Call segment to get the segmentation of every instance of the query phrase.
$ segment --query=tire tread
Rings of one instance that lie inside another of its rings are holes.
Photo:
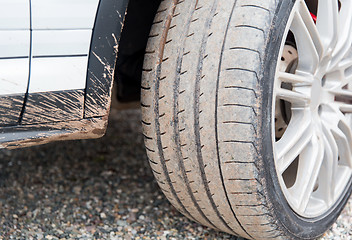
[[[233,234],[252,239],[282,238],[283,234],[271,216],[265,194],[265,184],[259,173],[258,156],[259,102],[261,98],[258,86],[261,76],[262,52],[267,38],[265,34],[270,26],[269,20],[273,14],[272,1],[248,0],[207,0],[179,1],[162,1],[148,43],[143,74],[142,102],[143,106],[151,106],[152,110],[143,109],[143,127],[147,152],[154,173],[159,184],[172,204],[186,216],[207,226]],[[246,12],[257,15],[258,19],[249,18]],[[253,36],[253,41],[244,41],[249,35]],[[241,12],[244,17],[231,17]],[[214,145],[218,149],[214,153]]]

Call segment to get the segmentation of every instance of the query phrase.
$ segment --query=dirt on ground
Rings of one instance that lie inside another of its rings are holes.
[[[24,149],[12,150],[0,150],[0,239],[158,239],[238,239],[225,234],[216,232],[191,221],[184,217],[171,206],[159,189],[154,179],[146,158],[140,124],[140,110],[113,110],[111,116],[107,134],[103,139],[62,142]],[[352,209],[350,203],[340,219],[329,232],[325,235],[324,239],[350,239],[352,232],[350,225],[352,221]]]

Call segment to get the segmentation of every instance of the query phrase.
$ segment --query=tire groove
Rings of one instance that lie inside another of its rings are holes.
[[[203,70],[203,64],[206,57],[205,52],[209,37],[212,35],[207,34],[212,25],[214,16],[217,10],[218,0],[214,0],[209,19],[208,17],[205,24],[204,34],[202,40],[199,57],[195,84],[194,99],[194,128],[195,142],[197,151],[196,153],[202,180],[205,187],[206,193],[210,201],[210,203],[217,216],[226,228],[232,232],[236,235],[240,235],[231,228],[220,213],[216,205],[212,194],[211,193],[204,167],[205,166],[203,158],[202,147],[200,133],[200,106],[199,97],[201,96],[200,89],[200,84],[202,76]]]
[[[157,63],[156,75],[154,79],[154,86],[155,94],[154,98],[155,104],[154,115],[156,135],[157,136],[156,140],[159,154],[161,161],[161,165],[167,182],[170,188],[170,191],[173,196],[181,208],[182,212],[194,219],[194,218],[185,207],[182,202],[178,196],[170,178],[168,169],[166,165],[165,158],[163,151],[163,148],[161,140],[161,136],[159,117],[160,117],[159,108],[159,88],[160,84],[159,80],[161,73],[161,65],[164,53],[164,49],[168,33],[168,30],[171,24],[172,17],[175,11],[176,5],[178,4],[178,0],[173,0],[173,4],[171,8],[170,12],[165,23],[165,26],[159,47],[160,50],[158,58]]]
[[[253,26],[249,25],[243,25],[245,24],[241,25],[234,26],[237,28],[241,28],[242,27],[255,29],[261,31],[265,36],[265,33],[263,29]]]
[[[258,84],[259,82],[259,77],[257,72],[249,69],[239,68],[228,68],[225,70],[230,71],[237,70],[249,72],[254,73],[256,77],[257,81]]]
[[[252,126],[254,130],[256,135],[257,135],[257,130],[254,124],[255,123],[249,122],[251,123],[246,122],[236,121],[226,121],[222,123],[225,124],[239,124],[246,125],[250,125]]]
[[[256,145],[254,141],[248,141],[232,140],[226,140],[222,142],[227,143],[240,143],[251,144],[254,148],[256,151],[258,155],[259,153],[259,152]]]
[[[220,77],[222,62],[222,60],[225,48],[225,45],[231,22],[237,2],[237,0],[235,0],[235,2],[232,7],[231,14],[226,27],[224,40],[222,44],[222,48],[220,56],[218,72],[218,74],[216,82],[216,88],[215,109],[215,129],[216,147],[216,151],[219,169],[220,169],[220,173],[222,184],[222,186],[224,190],[226,198],[226,200],[233,214],[239,225],[242,229],[249,237],[253,239],[253,238],[247,231],[241,223],[238,218],[230,202],[230,201],[224,181],[224,177],[222,171],[221,160],[220,156],[219,143],[218,120],[219,95]]]
[[[186,44],[182,44],[179,55],[177,59],[176,66],[176,77],[173,88],[174,99],[173,103],[174,103],[173,107],[174,121],[174,137],[176,145],[176,150],[178,157],[180,165],[182,177],[186,186],[188,194],[189,194],[194,205],[199,213],[205,220],[211,226],[215,229],[218,229],[209,219],[199,205],[195,197],[191,188],[183,160],[184,158],[182,154],[182,146],[179,131],[179,117],[180,111],[178,110],[179,106],[178,102],[179,96],[179,88],[181,72],[181,68],[185,51],[184,46]],[[183,34],[184,34],[183,41],[185,42],[187,38],[191,23],[194,14],[197,8],[198,2],[197,0],[190,16],[187,21],[187,24],[184,29],[186,29]],[[181,111],[182,112],[185,110]]]
[[[233,50],[244,50],[252,52],[257,53],[259,58],[260,62],[262,62],[262,57],[259,51],[258,50],[250,49],[252,48],[240,47],[232,47],[228,49]]]
[[[256,99],[257,98],[258,98],[257,94],[254,89],[246,87],[238,86],[226,86],[223,88],[228,89],[241,89],[251,91],[254,93]]]
[[[242,104],[238,104],[234,103],[235,104],[227,103],[229,104],[224,104],[223,107],[233,106],[237,106],[242,107],[251,108],[253,111],[256,117],[258,115],[253,106],[250,106]]]
[[[247,5],[243,5],[240,7],[251,7],[261,9],[266,11],[270,13],[271,13],[269,9],[256,5],[249,4]]]

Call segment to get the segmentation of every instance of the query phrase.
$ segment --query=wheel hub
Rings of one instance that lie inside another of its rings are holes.
[[[324,90],[321,85],[322,85],[320,80],[315,80],[313,83],[311,93],[311,98],[310,107],[313,112],[318,110],[319,106],[324,102],[323,96],[324,94],[323,92]]]

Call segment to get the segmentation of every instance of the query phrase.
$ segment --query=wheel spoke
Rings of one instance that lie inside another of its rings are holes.
[[[328,127],[323,124],[324,139],[325,151],[324,160],[320,174],[319,178],[320,182],[319,189],[321,191],[322,195],[326,202],[327,206],[333,204],[335,190],[336,176],[338,164],[338,147],[335,139]]]
[[[319,0],[318,8],[317,21],[316,25],[319,33],[321,37],[322,44],[326,54],[332,51],[334,47],[335,47],[337,43],[338,29],[338,16],[339,18],[338,1],[336,0]]]
[[[336,65],[331,71],[333,71],[329,74],[334,76],[332,77],[337,80],[339,80],[339,85],[335,87],[338,88],[342,88],[348,84],[352,83],[352,73],[350,69],[352,66],[352,58],[349,58],[345,59]]]
[[[350,67],[352,67],[352,58],[350,57],[345,59],[344,59],[338,63],[340,64],[337,65],[337,67],[339,70],[344,72],[344,71]]]
[[[324,119],[325,124],[330,130],[333,135],[338,147],[338,152],[342,162],[346,165],[352,168],[352,134],[351,127],[348,120],[347,120],[345,115],[337,108],[333,106],[326,106],[326,112],[322,116],[323,121]]]
[[[318,176],[320,172],[324,156],[324,145],[322,137],[319,137],[315,135],[304,153],[301,154],[298,171],[298,177],[297,175],[298,180],[294,187],[294,191],[297,192],[298,202],[298,208],[301,212],[305,212],[317,181]]]
[[[328,91],[336,96],[347,98],[352,98],[352,91],[344,89],[336,89]]]
[[[306,76],[298,75],[297,73],[295,74],[284,72],[279,72],[278,75],[279,80],[282,82],[294,84],[300,84],[311,85],[313,81],[312,76]]]
[[[352,42],[352,35],[350,34],[352,30],[352,1],[348,1],[344,0],[346,1],[341,1],[341,9],[338,17],[338,21],[336,25],[334,26],[338,26],[338,33],[336,33],[337,39],[337,43],[333,53],[332,67],[338,63],[345,57],[347,52],[350,50]],[[326,1],[337,2],[337,1],[326,0]]]
[[[309,116],[305,116],[303,110],[297,110],[293,114],[289,125],[281,139],[275,144],[277,164],[278,169],[281,174],[289,167],[296,158],[303,150],[307,145],[311,139],[313,134],[310,121]]]
[[[297,45],[299,60],[297,70],[309,73],[314,73],[318,66],[321,55],[322,57],[323,46],[320,39],[319,33],[315,24],[311,17],[310,13],[304,1],[300,0],[298,7],[298,11],[296,11],[290,29],[294,34]]]
[[[351,104],[343,103],[336,103],[339,108],[341,112],[345,113],[349,114],[347,113],[352,113],[352,106]]]
[[[279,88],[276,93],[276,97],[282,100],[288,101],[289,102],[295,105],[303,107],[307,105],[310,101],[310,97],[304,94],[291,90],[280,88]]]
[[[350,129],[346,127],[341,121],[338,128],[333,129],[332,128],[333,134],[337,142],[338,147],[341,160],[341,163],[343,163],[351,168],[352,168],[352,162],[351,145],[351,141],[352,139]],[[345,130],[343,132],[341,128]]]

